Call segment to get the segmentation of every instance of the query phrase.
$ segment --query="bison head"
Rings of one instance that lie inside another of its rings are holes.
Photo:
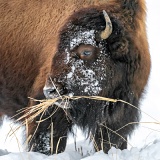
[[[60,33],[58,48],[54,58],[53,59],[51,72],[44,88],[44,93],[47,98],[53,98],[57,97],[61,95],[84,96],[100,96],[112,98],[122,98],[126,93],[131,95],[134,94],[130,92],[128,84],[129,79],[125,76],[128,72],[127,67],[127,63],[128,43],[127,38],[123,37],[124,31],[119,23],[111,17],[109,18],[106,13],[107,12],[98,11],[95,9],[89,9],[91,10],[86,10],[76,13],[72,16],[70,18],[66,24],[62,29]],[[86,127],[89,125],[93,126],[96,120],[97,123],[104,121],[112,116],[113,112],[114,104],[109,102],[85,99],[80,99],[78,100],[70,101],[67,105],[70,111],[71,117],[81,126]],[[61,101],[56,104],[63,108],[63,104]],[[113,31],[111,30],[113,25]],[[119,109],[115,111],[118,112]]]

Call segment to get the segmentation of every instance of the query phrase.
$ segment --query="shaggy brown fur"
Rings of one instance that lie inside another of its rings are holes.
[[[51,65],[50,64],[55,53],[56,48],[58,43],[59,31],[69,16],[79,9],[87,6],[101,3],[105,2],[102,0],[98,2],[97,0],[93,1],[87,0],[81,1],[71,0],[67,1],[60,0],[55,3],[51,0],[43,1],[37,1],[11,0],[6,1],[0,0],[0,20],[1,24],[0,33],[0,52],[1,56],[0,61],[0,87],[1,89],[0,94],[0,98],[1,112],[10,116],[14,116],[15,111],[27,105],[28,101],[29,100],[25,98],[31,95],[30,94],[33,84],[36,83],[34,86],[33,92],[42,91],[45,81],[46,73],[48,73],[48,69]]]
[[[115,63],[107,62],[111,67],[120,62],[125,69],[125,70],[119,72],[113,68],[113,72],[117,73],[114,77],[113,87],[115,87],[123,75],[125,74],[126,78],[122,79],[121,83],[128,87],[122,96],[119,92],[123,92],[123,89],[114,92],[114,88],[111,89],[114,95],[106,94],[112,98],[120,98],[128,101],[136,105],[141,97],[145,86],[147,82],[150,70],[150,59],[146,34],[145,23],[145,0],[85,0],[81,1],[73,0],[60,0],[56,2],[49,0],[42,1],[38,0],[24,1],[26,0],[0,0],[0,20],[1,24],[0,33],[0,112],[1,116],[5,114],[9,116],[15,115],[17,110],[30,105],[28,97],[39,98],[39,99],[44,98],[43,89],[48,73],[50,73],[53,79],[58,77],[58,75],[67,74],[69,71],[62,71],[63,65],[61,56],[56,51],[60,52],[63,47],[65,48],[65,34],[68,30],[68,25],[70,22],[77,25],[82,21],[86,27],[88,27],[84,19],[87,14],[89,15],[89,20],[92,16],[92,14],[96,17],[102,17],[101,13],[104,9],[109,15],[113,24],[113,32],[109,38],[102,43],[109,45],[105,48],[110,52]],[[86,122],[80,122],[76,119],[67,119],[62,109],[59,109],[59,112],[51,118],[55,126],[59,126],[55,128],[54,139],[54,151],[55,153],[57,143],[60,137],[66,137],[69,130],[70,131],[74,122],[80,125],[84,130],[87,125],[94,135],[99,148],[102,149],[100,137],[99,128],[94,133],[92,128],[96,127],[92,122],[88,122],[88,118],[86,118]],[[51,120],[47,120],[44,124],[42,123],[34,138],[30,144],[34,151],[38,151],[43,153],[50,154],[49,144],[43,140],[44,136],[49,141],[48,131],[45,131],[47,126],[48,128]],[[122,110],[121,113],[113,115],[108,127],[110,127],[115,130],[121,127],[127,123],[138,119],[138,113],[135,111],[127,111],[124,113],[134,114],[131,119],[125,119]],[[126,148],[126,143],[113,135],[112,141],[111,142],[116,144],[120,149]],[[61,139],[58,152],[62,152],[65,148],[66,144],[66,138]],[[134,128],[134,126],[119,133],[123,135],[126,138],[131,133]],[[34,123],[30,125],[29,133],[33,134],[35,128]],[[98,31],[104,29],[104,20],[101,20],[102,28],[98,27]],[[127,97],[128,90],[134,94],[134,97]],[[107,152],[109,148],[108,144],[106,144],[103,151]],[[69,114],[78,115],[77,111],[72,110]],[[104,138],[108,137],[106,131],[103,127],[104,134]],[[118,125],[117,122],[116,115],[122,123]],[[112,114],[109,110],[108,116]],[[91,115],[95,113],[84,113]],[[81,118],[85,119],[85,117],[83,114]],[[53,109],[52,110],[48,113],[52,113]],[[118,69],[122,67],[119,65]],[[107,118],[106,123],[109,121]],[[55,54],[55,60],[53,58]],[[90,26],[92,29],[92,24]],[[125,62],[125,67],[123,66]]]

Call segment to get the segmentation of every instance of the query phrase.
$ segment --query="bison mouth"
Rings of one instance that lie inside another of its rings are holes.
[[[101,100],[103,101],[96,100],[96,99],[96,96],[79,96],[74,96],[74,93],[70,92],[72,93],[63,94],[61,94],[65,92],[61,90],[59,90],[59,91],[52,86],[53,87],[49,87],[46,86],[43,88],[43,92],[46,98],[49,99],[54,99],[58,98],[54,104],[55,105],[63,109],[66,109],[75,108],[74,106],[76,106],[76,108],[79,108],[78,106],[84,107],[85,105],[86,107],[98,105],[101,109],[101,107],[104,108],[104,106],[108,106],[110,102],[106,101]],[[92,99],[94,97],[95,97],[95,99]],[[91,100],[90,98],[91,97]]]
[[[61,85],[56,84],[50,79],[49,84],[47,80],[47,82],[44,87],[43,90],[43,92],[46,98],[49,99],[55,99],[57,98],[56,102],[54,102],[53,106],[66,110],[67,116],[68,116],[77,124],[82,124],[83,122],[87,125],[88,122],[86,122],[85,117],[87,117],[88,114],[91,120],[93,116],[95,118],[92,123],[95,123],[95,119],[96,119],[96,123],[100,123],[104,121],[105,121],[108,116],[106,115],[110,115],[110,111],[109,111],[113,103],[108,101],[99,99],[99,100],[96,99],[96,95],[92,96],[90,95],[92,94],[86,94],[81,95],[81,92],[77,89],[76,91],[75,87],[73,90],[76,92],[70,91],[71,90],[65,88]],[[105,94],[101,94],[99,95],[103,95]],[[94,98],[95,96],[95,100]]]
[[[79,96],[75,96],[75,94],[71,92],[67,94],[61,94],[65,92],[60,90],[56,91],[52,84],[52,87],[45,86],[43,89],[44,94],[47,99],[54,99],[58,98],[59,99],[55,101],[53,105],[55,107],[62,108],[60,109],[65,110],[65,112],[69,118],[70,119],[75,123],[79,125],[79,126],[83,126],[87,127],[87,124],[93,123],[93,125],[105,122],[108,117],[112,114],[113,104],[114,103],[105,100],[97,99],[96,100],[96,96]],[[88,119],[86,119],[86,117],[91,117]]]
[[[69,99],[65,98],[65,100],[62,96],[62,99],[60,96],[60,99],[55,102],[54,105],[56,105],[56,106],[61,108],[64,109],[68,109],[72,108],[71,101],[71,99]],[[66,97],[69,97],[69,95],[66,95]]]
[[[52,86],[52,87],[44,85],[46,86],[43,88],[43,92],[47,100],[48,99],[54,99],[58,98],[58,99],[55,103],[54,101],[54,105],[55,105],[63,109],[67,109],[71,108],[71,99],[64,98],[64,93],[65,93],[64,90],[59,90],[59,91],[55,88],[57,87]],[[67,93],[69,94],[65,94],[65,97],[72,97],[73,95],[73,93]]]

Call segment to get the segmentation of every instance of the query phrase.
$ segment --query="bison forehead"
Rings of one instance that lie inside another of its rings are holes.
[[[62,43],[59,47],[64,49],[65,46],[67,46],[71,49],[72,49],[81,43],[88,44],[95,46],[96,45],[96,41],[95,37],[97,33],[105,29],[105,22],[104,18],[103,13],[96,11],[92,13],[81,13],[80,18],[78,15],[78,18],[72,17],[62,28],[60,34],[60,44],[63,40],[63,45]]]
[[[81,28],[80,29],[80,30],[70,37],[70,48],[71,50],[77,46],[82,43],[87,44],[93,45],[94,46],[96,45],[95,36],[95,30],[88,30],[86,31]]]

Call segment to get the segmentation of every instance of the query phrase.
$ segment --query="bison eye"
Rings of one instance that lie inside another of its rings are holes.
[[[83,60],[91,61],[95,61],[93,60],[97,59],[97,52],[98,52],[97,48],[91,45],[86,44],[88,45],[82,44],[79,46],[78,45],[77,51],[76,51],[79,58]]]
[[[92,53],[92,51],[86,51],[88,50],[84,51],[80,54],[83,56],[83,55],[86,56],[90,56]]]

